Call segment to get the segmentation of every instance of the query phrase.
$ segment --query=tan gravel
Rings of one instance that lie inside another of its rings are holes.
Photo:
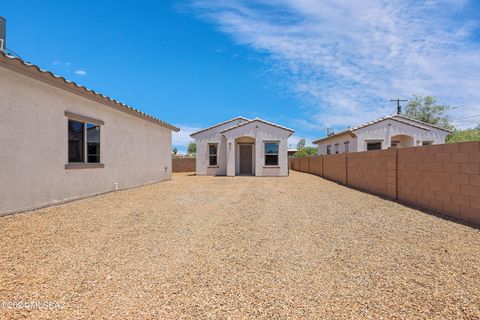
[[[179,173],[170,181],[130,190],[118,192],[26,213],[0,218],[0,303],[16,301],[60,302],[60,308],[51,310],[13,309],[0,305],[0,318],[86,319],[225,318],[257,318],[390,319],[480,319],[480,234],[478,230],[449,221],[303,173],[292,172],[289,178],[219,177],[199,177]]]

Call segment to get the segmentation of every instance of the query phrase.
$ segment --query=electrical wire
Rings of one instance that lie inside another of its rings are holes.
[[[474,115],[461,118],[457,119],[452,119],[452,121],[456,121],[460,120],[473,118],[478,117],[480,117],[480,114],[476,115]]]

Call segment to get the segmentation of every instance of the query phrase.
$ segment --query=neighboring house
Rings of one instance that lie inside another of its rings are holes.
[[[318,155],[332,154],[350,152],[387,149],[391,147],[407,147],[438,144],[444,144],[447,136],[451,131],[397,114],[394,114],[344,131],[313,141],[313,143],[318,145]]]
[[[297,151],[297,149],[295,148],[288,148],[287,153],[288,157],[293,157],[293,156]]]
[[[171,141],[172,131],[180,131],[176,127],[145,114],[126,105],[62,78],[0,51],[0,150],[0,215],[27,210],[115,190],[138,186],[171,178]]]
[[[295,131],[258,118],[251,120],[242,117],[238,117],[191,134],[196,141],[196,174],[201,175],[225,175],[229,176],[242,175],[269,176],[288,176],[287,140]]]

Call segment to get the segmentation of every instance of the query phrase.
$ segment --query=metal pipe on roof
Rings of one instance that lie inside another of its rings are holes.
[[[5,18],[0,16],[0,51],[2,51],[6,49],[6,20]]]

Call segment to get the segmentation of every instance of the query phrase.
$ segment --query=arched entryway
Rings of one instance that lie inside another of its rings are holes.
[[[235,145],[236,149],[235,152],[236,158],[235,160],[236,164],[235,175],[255,175],[255,139],[247,136],[243,136],[235,139]]]
[[[391,147],[403,148],[404,147],[413,147],[414,145],[414,138],[411,136],[401,134],[403,135],[396,135],[392,137],[390,143]]]

